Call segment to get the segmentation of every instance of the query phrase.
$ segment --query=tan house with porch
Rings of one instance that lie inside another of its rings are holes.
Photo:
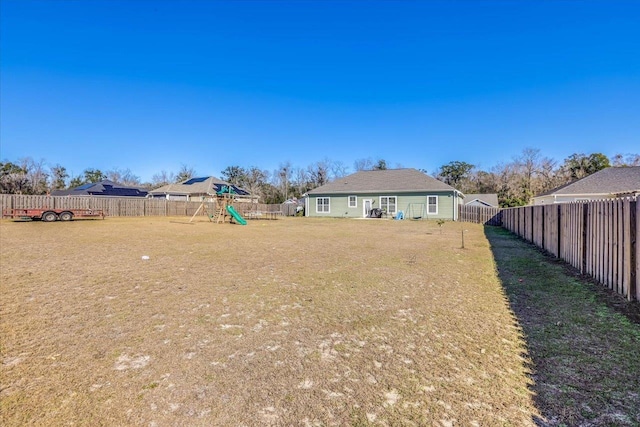
[[[560,187],[543,194],[533,197],[533,205],[576,202],[584,201],[608,199],[622,197],[637,197],[640,193],[640,166],[635,166],[631,167],[612,167],[601,170],[586,177]]]

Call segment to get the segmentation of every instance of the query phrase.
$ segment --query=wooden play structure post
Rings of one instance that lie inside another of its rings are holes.
[[[207,209],[206,202],[205,203],[205,198],[203,195],[202,200],[202,201],[200,205],[194,214],[191,218],[189,222],[191,223],[201,210],[202,210],[204,214],[208,216],[210,223],[212,220],[212,215],[210,215]]]
[[[231,204],[231,200],[232,194],[230,193],[217,193],[216,198],[216,211],[214,217],[216,223],[224,223],[228,215],[227,210],[227,206]]]

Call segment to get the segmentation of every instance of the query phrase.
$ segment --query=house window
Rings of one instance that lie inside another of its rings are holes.
[[[381,196],[380,199],[380,209],[381,209],[388,214],[393,215],[395,215],[397,211],[397,197],[395,196]]]
[[[328,197],[318,197],[316,200],[316,212],[319,213],[329,213],[330,211],[330,198]]]
[[[357,206],[357,196],[349,196],[348,200],[348,204],[349,208],[356,208]]]
[[[438,196],[427,196],[427,214],[435,215],[438,214]]]

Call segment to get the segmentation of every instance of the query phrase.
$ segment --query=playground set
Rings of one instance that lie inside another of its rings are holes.
[[[189,222],[193,221],[200,211],[204,212],[208,217],[210,222],[223,223],[229,218],[229,223],[235,223],[241,225],[247,225],[247,221],[239,214],[233,206],[234,195],[236,194],[232,187],[224,185],[216,194],[216,207],[215,211],[211,213],[207,211],[207,207],[204,200],[193,215]]]

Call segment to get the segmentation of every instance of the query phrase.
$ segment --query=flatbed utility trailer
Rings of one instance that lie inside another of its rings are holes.
[[[103,210],[87,209],[60,209],[38,208],[28,208],[26,209],[7,209],[3,211],[3,218],[8,217],[16,219],[31,220],[39,220],[44,222],[65,221],[70,221],[76,218],[100,218],[104,219],[105,215]]]

